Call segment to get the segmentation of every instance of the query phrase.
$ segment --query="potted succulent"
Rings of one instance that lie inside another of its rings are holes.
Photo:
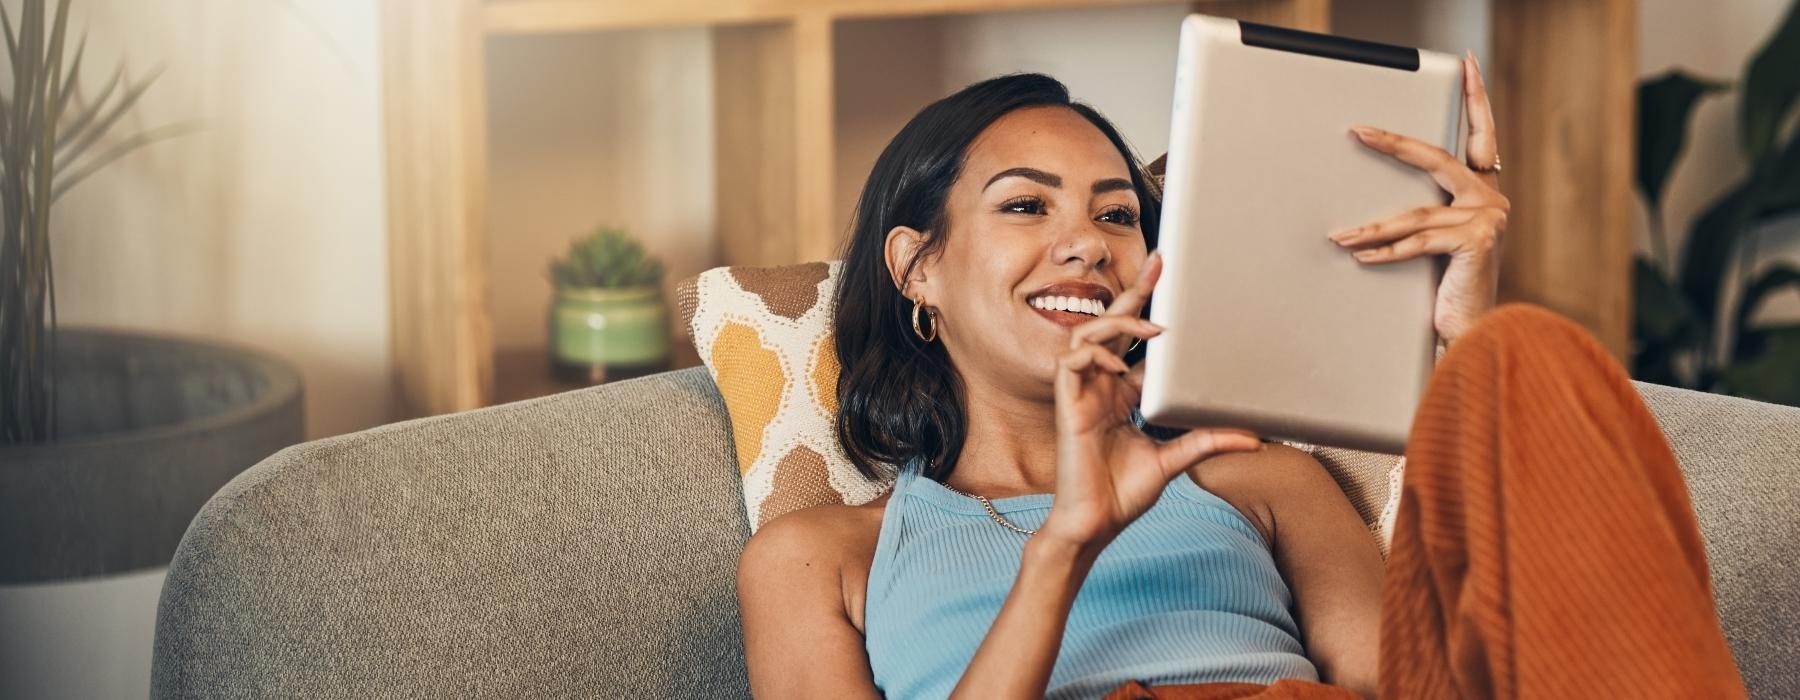
[[[660,285],[664,271],[662,262],[647,256],[642,246],[621,230],[602,227],[590,235],[572,242],[565,256],[552,261],[550,270],[556,294],[549,314],[551,367],[559,380],[592,383],[665,370],[669,355],[666,308],[661,297]]]

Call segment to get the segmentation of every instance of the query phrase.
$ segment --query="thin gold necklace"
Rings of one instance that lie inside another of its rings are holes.
[[[1022,528],[1005,519],[994,507],[989,499],[985,497],[967,493],[942,483],[945,488],[962,495],[979,501],[993,521],[1013,531],[1029,536],[1035,535],[1038,530]]]

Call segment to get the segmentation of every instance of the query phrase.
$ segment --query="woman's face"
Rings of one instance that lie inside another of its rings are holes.
[[[1038,107],[1015,110],[991,124],[969,147],[960,176],[952,185],[946,204],[949,231],[940,254],[921,259],[903,292],[938,312],[938,337],[967,381],[980,379],[1026,396],[1050,401],[1056,356],[1066,347],[1070,329],[1111,303],[1135,277],[1148,252],[1138,219],[1141,208],[1126,161],[1103,133],[1075,111],[1062,107]],[[889,268],[897,278],[922,234],[902,226],[889,233],[887,249]]]

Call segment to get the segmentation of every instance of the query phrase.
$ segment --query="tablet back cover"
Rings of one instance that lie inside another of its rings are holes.
[[[1148,344],[1142,412],[1151,423],[1173,426],[1239,426],[1270,437],[1399,454],[1433,364],[1435,336],[1431,320],[1439,263],[1431,258],[1366,266],[1326,235],[1418,207],[1444,204],[1446,196],[1429,175],[1359,144],[1348,129],[1359,124],[1377,126],[1459,152],[1462,65],[1456,57],[1193,15],[1183,22],[1160,238],[1166,268],[1154,291],[1151,320],[1170,329]]]

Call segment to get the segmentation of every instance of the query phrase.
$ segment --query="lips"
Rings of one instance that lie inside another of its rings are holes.
[[[1090,320],[1103,313],[1113,300],[1113,292],[1103,285],[1079,280],[1064,280],[1039,288],[1026,297],[1026,302],[1035,313],[1063,327],[1071,327]]]

